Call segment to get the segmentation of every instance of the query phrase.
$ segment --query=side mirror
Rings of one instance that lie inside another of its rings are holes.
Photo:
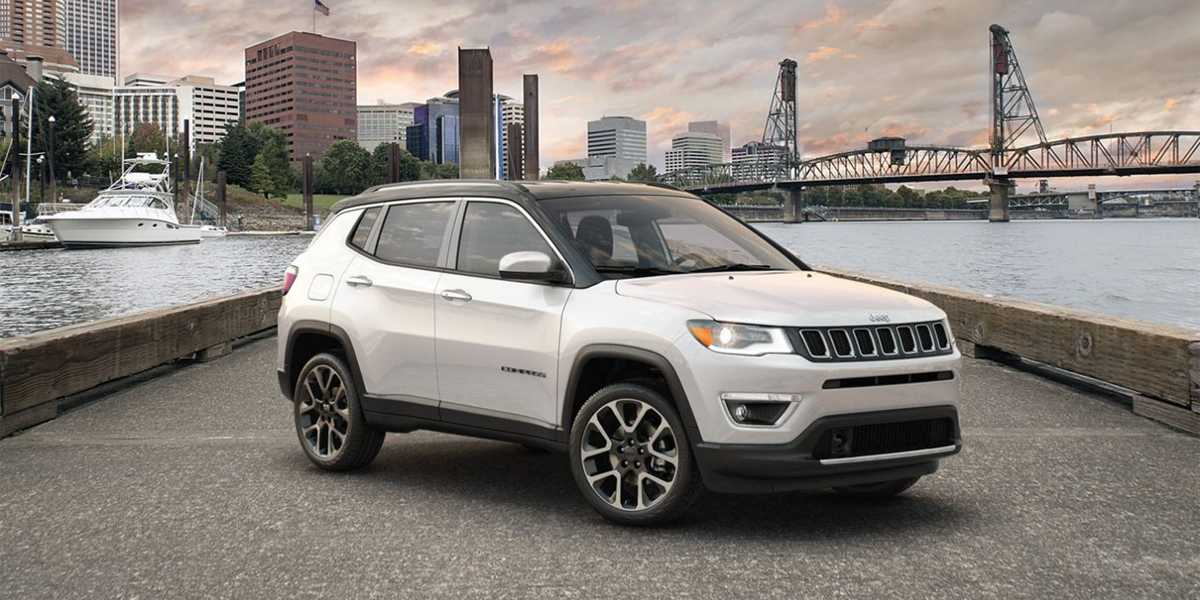
[[[545,253],[538,251],[520,251],[507,254],[502,257],[499,263],[499,275],[504,279],[527,281],[565,281],[565,273],[561,270],[556,268],[555,261]]]

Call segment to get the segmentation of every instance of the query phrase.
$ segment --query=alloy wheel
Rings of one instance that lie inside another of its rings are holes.
[[[340,376],[332,367],[322,364],[311,369],[304,380],[302,396],[299,400],[298,415],[298,424],[303,439],[313,455],[325,460],[333,460],[341,453],[346,444],[350,419],[348,394]]]
[[[679,450],[675,434],[668,422],[660,412],[646,402],[633,399],[618,399],[605,404],[588,421],[581,442],[581,459],[584,474],[591,489],[610,506],[623,511],[641,511],[657,505],[670,491],[674,484],[679,467]]]

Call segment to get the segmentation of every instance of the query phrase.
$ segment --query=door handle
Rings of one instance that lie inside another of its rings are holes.
[[[373,282],[368,277],[362,276],[352,276],[345,280],[346,284],[354,287],[361,286],[366,287],[370,287]]]
[[[440,293],[440,296],[447,301],[457,301],[468,302],[472,300],[472,296],[464,291],[459,289],[455,289],[453,290],[445,290]]]

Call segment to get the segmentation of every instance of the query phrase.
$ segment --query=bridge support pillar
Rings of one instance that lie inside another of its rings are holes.
[[[985,181],[989,187],[990,191],[989,198],[989,222],[1010,222],[1009,203],[1009,195],[1012,184],[1011,180],[1004,178],[992,178]]]
[[[784,196],[783,213],[783,223],[797,223],[801,222],[802,216],[802,189],[798,187],[794,188],[785,188],[780,190]]]

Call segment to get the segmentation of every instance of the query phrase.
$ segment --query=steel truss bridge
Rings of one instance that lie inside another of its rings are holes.
[[[982,180],[997,176],[1012,178],[1036,178],[1116,175],[1120,176],[1200,173],[1200,131],[1154,131],[1097,135],[1052,141],[1013,149],[1005,153],[1003,162],[993,169],[990,150],[931,146],[903,146],[879,150],[867,149],[844,152],[802,161],[797,164],[718,164],[672,172],[663,177],[665,182],[683,189],[708,192],[736,192],[768,188],[783,184],[800,184],[808,186],[900,183],[929,181]]]
[[[786,192],[787,203],[794,205],[802,187],[967,180],[986,181],[991,188],[991,220],[1008,220],[1009,190],[1013,179],[1180,174],[1200,173],[1200,130],[1110,133],[1054,140],[1047,139],[1006,29],[994,24],[990,28],[992,93],[992,123],[989,147],[971,149],[946,146],[908,145],[904,139],[888,137],[870,141],[867,148],[801,160],[796,142],[795,62],[783,60],[762,142],[748,145],[738,162],[688,168],[662,175],[661,182],[696,193],[730,193],[775,188]],[[1019,145],[1020,137],[1035,137],[1036,142]]]

